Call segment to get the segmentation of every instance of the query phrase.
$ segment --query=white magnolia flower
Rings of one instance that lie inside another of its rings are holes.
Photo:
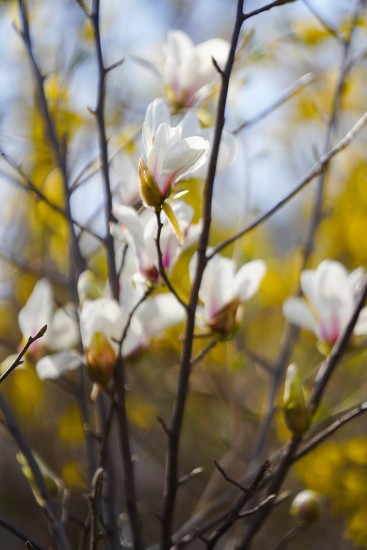
[[[139,165],[140,193],[145,206],[156,208],[161,207],[169,196],[174,185],[179,181],[190,176],[192,172],[201,166],[206,160],[205,156],[208,149],[208,142],[201,137],[194,135],[188,136],[184,135],[182,123],[172,128],[167,107],[160,98],[151,103],[148,107],[142,131],[143,145],[143,155],[140,160]]]
[[[164,81],[169,99],[178,108],[186,107],[191,107],[200,103],[211,92],[213,85],[219,80],[219,74],[213,63],[213,57],[221,68],[223,68],[227,59],[229,50],[229,43],[221,39],[210,39],[195,46],[189,36],[181,31],[177,30],[169,33],[168,37],[167,52],[167,58],[164,73]]]
[[[205,324],[212,329],[218,332],[226,334],[230,332],[234,327],[237,311],[240,304],[249,300],[257,291],[266,270],[265,263],[261,260],[254,260],[244,265],[236,272],[235,260],[223,257],[219,255],[215,255],[209,262],[205,269],[199,294],[200,299],[203,303],[203,308],[199,309],[198,313],[202,315]],[[195,254],[190,263],[190,275],[192,281],[194,277],[197,263],[197,257]]]
[[[359,286],[364,275],[364,268],[359,268],[350,273],[339,262],[328,260],[323,260],[316,270],[304,270],[301,275],[301,287],[305,298],[288,298],[283,305],[283,313],[290,322],[315,333],[318,339],[329,346],[333,346],[348,322]],[[353,332],[358,335],[367,334],[367,308],[365,307],[361,312],[357,323]]]
[[[101,386],[104,387],[112,377],[119,351],[119,343],[124,333],[130,311],[141,296],[139,293],[133,305],[130,294],[126,297],[127,301],[119,305],[116,301],[109,298],[101,298],[85,301],[80,314],[80,329],[85,354],[85,358],[73,350],[61,352],[43,357],[36,365],[38,375],[42,379],[55,379],[62,375],[79,367],[86,363],[88,372],[92,380]],[[147,347],[152,338],[160,336],[166,328],[179,323],[185,318],[185,311],[171,294],[162,294],[152,297],[142,303],[131,319],[122,347],[122,357],[129,358]],[[126,302],[130,304],[129,309]]]
[[[119,204],[112,211],[117,220],[117,224],[111,224],[111,232],[116,239],[125,241],[133,250],[136,260],[136,265],[141,278],[133,277],[136,282],[140,280],[157,284],[159,279],[159,273],[158,258],[155,240],[157,235],[157,221],[156,216],[152,216],[144,226],[140,217],[133,208]],[[181,233],[184,239],[184,245],[180,244],[173,231],[166,216],[162,212],[161,219],[163,225],[160,237],[160,243],[163,265],[168,273],[172,270],[182,251],[193,243],[198,236],[199,226],[190,226],[193,215],[193,209],[185,203],[178,201],[172,204],[172,211],[179,225]]]

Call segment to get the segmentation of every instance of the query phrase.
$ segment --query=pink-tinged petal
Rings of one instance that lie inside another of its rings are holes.
[[[205,162],[205,155],[208,149],[208,142],[202,138],[196,136],[194,137],[186,138],[174,144],[165,154],[159,177],[161,182],[163,182],[166,190],[168,184],[172,185],[184,177],[188,177],[193,171]]]
[[[289,322],[298,326],[305,329],[315,333],[319,337],[317,322],[309,309],[303,299],[299,298],[288,298],[283,304],[283,313],[286,318]]]
[[[76,314],[74,306],[71,304],[67,304],[66,306],[57,310],[53,315],[49,324],[45,337],[46,337],[45,344],[48,348],[55,351],[69,349],[75,347],[79,341],[79,330],[76,318]]]
[[[363,335],[367,334],[367,307],[364,307],[361,311],[359,315],[358,320],[354,328],[354,333],[357,335]]]
[[[51,285],[47,279],[43,278],[36,284],[25,306],[20,310],[18,318],[19,326],[22,333],[25,338],[35,334],[42,326],[49,323],[53,312],[53,294]]]
[[[266,270],[265,262],[261,260],[254,260],[242,266],[236,274],[233,283],[233,296],[234,298],[238,297],[241,302],[247,301],[256,293],[265,274]]]
[[[205,269],[199,295],[204,304],[205,315],[208,322],[227,304],[234,299],[232,289],[235,272],[235,262],[231,259],[216,255],[210,260]],[[190,262],[190,275],[192,280],[195,272],[196,260],[196,254]]]
[[[39,360],[36,365],[36,370],[40,379],[56,379],[68,372],[79,368],[83,363],[83,359],[81,355],[72,351],[64,351],[52,355],[46,356]]]

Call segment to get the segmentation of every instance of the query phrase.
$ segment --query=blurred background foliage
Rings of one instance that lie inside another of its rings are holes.
[[[355,2],[340,0],[330,5],[316,0],[311,4],[331,27],[327,30],[303,2],[296,2],[257,17],[245,24],[229,101],[226,127],[230,132],[273,103],[292,82],[310,72],[313,81],[262,120],[238,132],[240,147],[235,166],[216,181],[213,245],[263,212],[290,190],[322,152],[340,70],[342,48],[329,29],[344,37],[349,31]],[[284,325],[281,306],[285,298],[297,292],[304,239],[315,195],[315,182],[271,220],[224,252],[241,263],[263,257],[268,269],[259,294],[246,306],[242,323],[233,339],[221,343],[193,370],[181,459],[182,474],[202,466],[205,472],[189,483],[182,492],[179,521],[189,518],[200,495],[206,487],[197,509],[201,509],[225,488],[224,480],[213,470],[213,459],[220,460],[232,477],[241,478],[251,460],[269,398],[272,377],[262,363],[272,364],[278,356]],[[30,190],[27,179],[57,208],[65,206],[61,177],[35,101],[34,85],[21,41],[11,26],[17,19],[16,1],[0,1],[3,52],[0,73],[6,75],[0,97],[0,145],[13,161],[16,168],[0,158],[1,212],[0,352],[3,359],[18,349],[21,338],[16,317],[38,279],[45,274],[53,282],[57,304],[62,305],[68,300],[69,243],[67,223],[61,214]],[[163,92],[162,83],[150,64],[162,69],[167,30],[181,27],[197,42],[216,36],[229,38],[235,2],[134,1],[102,1],[102,39],[108,63],[126,58],[108,77],[106,115],[111,161],[111,175],[117,199],[122,187],[128,204],[135,205],[138,197],[136,167],[140,149],[140,129],[148,103]],[[46,95],[60,140],[67,136],[68,162],[73,217],[97,235],[103,235],[104,219],[102,186],[98,163],[98,144],[94,120],[87,108],[94,108],[96,93],[95,53],[91,29],[76,2],[65,0],[57,2],[30,1],[31,28],[37,55],[46,78]],[[367,548],[367,456],[366,421],[363,416],[299,462],[286,485],[292,492],[303,486],[320,491],[326,502],[322,527],[314,527],[301,536],[298,548]],[[13,373],[2,387],[35,450],[67,486],[70,514],[80,521],[85,503],[86,473],[83,427],[71,390],[78,374],[71,373],[60,382],[40,382],[31,363]],[[154,342],[143,354],[131,360],[128,369],[128,411],[134,434],[140,495],[152,542],[157,537],[158,522],[153,516],[162,491],[165,439],[156,417],[168,418],[174,394],[183,327],[168,330],[165,341]],[[340,260],[349,270],[366,265],[367,205],[366,134],[333,161],[328,171],[323,216],[308,267],[315,267],[325,258]],[[2,429],[0,512],[35,536],[47,540],[46,530],[15,458],[16,449],[8,434]],[[367,395],[365,342],[360,342],[339,365],[317,417],[321,420],[357,403]],[[333,134],[334,144],[366,109],[366,56],[362,54],[346,77]],[[322,359],[313,335],[300,331],[292,354],[309,389]],[[287,500],[275,513],[256,548],[270,548],[293,525]],[[105,281],[106,261],[98,240],[79,227],[78,236],[89,266]],[[184,296],[190,290],[187,269],[192,250],[184,254],[171,276],[174,284]],[[362,9],[353,34],[350,56],[367,49],[367,19]],[[266,454],[290,436],[279,413],[273,424]],[[200,108],[199,117],[207,124],[213,124],[215,101],[213,96]],[[188,199],[199,213],[200,194],[193,183]],[[6,537],[6,548],[24,548]],[[194,349],[198,353],[206,342],[198,338]],[[248,1],[248,11],[259,4]]]

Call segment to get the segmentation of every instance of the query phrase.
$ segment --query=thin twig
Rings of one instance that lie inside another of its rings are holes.
[[[203,360],[210,351],[217,345],[221,338],[215,337],[195,356],[191,358],[191,366],[193,366]]]
[[[240,518],[248,517],[254,514],[270,502],[274,501],[278,495],[272,494],[268,496],[257,505],[254,507],[239,513],[238,516]]]
[[[179,479],[179,483],[181,486],[185,484],[195,478],[199,475],[204,471],[204,468],[200,467],[197,467],[189,473],[183,476]]]
[[[46,332],[47,328],[47,324],[46,323],[34,336],[30,336],[15,360],[0,377],[0,385],[13,371],[13,370],[24,363],[23,358],[26,353],[31,345],[37,340],[42,337],[43,337]]]
[[[346,411],[338,416],[338,418],[325,427],[324,426],[319,429],[315,426],[316,433],[313,433],[309,438],[304,441],[294,456],[294,461],[298,460],[304,456],[321,443],[332,435],[341,428],[359,416],[367,412],[367,400],[354,407],[350,411]]]
[[[214,464],[216,468],[218,471],[227,482],[238,488],[238,489],[246,494],[248,493],[248,488],[242,485],[233,479],[229,476],[228,475],[219,463],[215,460],[214,459]]]
[[[276,0],[260,8],[254,10],[250,12],[243,14],[242,19],[243,22],[261,13],[268,11],[273,8],[276,7],[283,6],[283,5],[295,2],[297,0]]]
[[[282,538],[279,542],[273,549],[274,550],[284,550],[288,547],[289,543],[293,541],[302,531],[304,531],[308,524],[302,523],[298,525],[289,530]]]

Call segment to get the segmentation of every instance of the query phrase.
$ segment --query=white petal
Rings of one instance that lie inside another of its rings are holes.
[[[357,335],[363,335],[367,334],[367,307],[364,307],[361,311],[359,315],[358,320],[354,328],[354,333]]]
[[[201,134],[203,131],[200,124],[199,120],[195,114],[192,110],[188,110],[184,117],[178,126],[182,128],[182,137],[184,138],[197,135],[201,135],[207,140],[207,136]]]
[[[145,245],[144,240],[143,227],[138,215],[134,209],[130,207],[122,205],[118,205],[111,210],[113,214],[118,221],[118,229],[115,223],[111,232],[115,235],[119,234],[121,239],[125,241],[133,249],[139,264],[142,264]],[[120,233],[117,233],[119,229]]]
[[[38,375],[40,379],[56,379],[65,373],[74,370],[82,365],[83,359],[81,355],[75,352],[65,351],[44,357],[37,362],[36,369]]]
[[[188,177],[191,173],[205,162],[205,155],[208,149],[208,142],[202,138],[195,136],[193,137],[185,138],[174,144],[165,154],[159,176],[161,182],[165,186],[169,183],[173,184],[184,177]]]
[[[77,322],[75,309],[72,304],[67,304],[65,307],[57,309],[51,320],[47,330],[45,344],[52,350],[62,350],[76,346],[79,340],[79,331]]]
[[[166,123],[171,126],[171,121],[169,112],[168,108],[166,104],[162,98],[156,98],[148,107],[146,113],[144,122],[150,131],[153,135],[153,139],[159,127],[162,123]]]
[[[287,320],[293,324],[310,331],[314,332],[318,337],[318,329],[316,321],[303,299],[299,298],[288,298],[283,304],[283,313]]]
[[[205,269],[200,290],[199,295],[204,304],[206,318],[209,322],[222,308],[236,297],[233,293],[233,283],[235,272],[235,262],[231,259],[216,255],[210,260]],[[190,267],[190,273],[192,273],[197,261],[195,255],[192,260]]]
[[[168,327],[181,323],[185,318],[185,310],[178,302],[174,296],[166,293],[155,296],[143,303],[137,311],[137,317],[144,328],[147,340],[160,335]]]
[[[180,140],[181,129],[172,128],[168,124],[164,123],[159,126],[154,140],[153,147],[147,159],[147,165],[149,170],[162,192],[165,192],[165,186],[166,182],[161,176],[163,163],[166,155],[170,147],[171,147]]]
[[[316,270],[317,282],[320,294],[328,300],[336,300],[345,304],[349,304],[351,298],[350,289],[348,283],[348,273],[344,266],[338,262],[329,260],[323,260]]]
[[[239,297],[240,301],[243,302],[248,300],[256,293],[265,274],[266,270],[265,262],[261,260],[254,260],[242,266],[236,274],[233,283],[233,294]]]
[[[25,306],[20,310],[18,318],[19,326],[22,333],[25,338],[35,334],[42,326],[49,323],[53,309],[53,294],[51,285],[47,279],[43,278],[36,284]]]

